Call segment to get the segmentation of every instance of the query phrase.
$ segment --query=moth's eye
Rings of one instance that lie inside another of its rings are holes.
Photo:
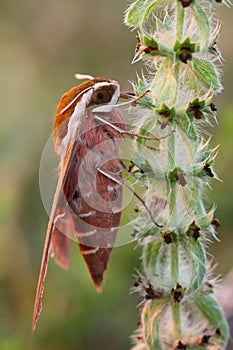
[[[102,104],[110,102],[112,95],[109,90],[105,89],[101,89],[103,90],[98,90],[93,93],[92,100],[94,104]]]

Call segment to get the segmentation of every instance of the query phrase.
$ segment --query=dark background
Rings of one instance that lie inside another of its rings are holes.
[[[107,76],[120,81],[123,90],[130,90],[129,80],[136,80],[136,72],[141,73],[141,64],[131,65],[136,42],[135,35],[123,25],[123,14],[127,2],[123,0],[113,1],[74,0],[22,1],[16,2],[0,0],[0,96],[1,116],[0,139],[0,218],[1,222],[0,249],[0,349],[8,350],[34,349],[70,349],[84,349],[121,350],[130,348],[129,335],[136,329],[138,320],[137,297],[128,293],[133,284],[135,267],[139,267],[140,250],[131,244],[115,249],[111,257],[111,262],[105,277],[105,283],[102,294],[97,295],[90,281],[87,271],[75,244],[72,253],[72,269],[68,272],[64,272],[51,261],[46,284],[46,292],[43,299],[43,309],[35,335],[31,338],[30,331],[33,305],[41,255],[48,218],[41,201],[38,180],[38,171],[44,146],[51,133],[55,109],[61,95],[68,89],[77,83],[73,77],[75,72],[88,73],[94,76]],[[209,209],[213,203],[217,203],[217,216],[222,224],[219,230],[220,243],[214,243],[209,250],[218,260],[217,273],[225,274],[231,269],[233,241],[232,228],[233,197],[232,174],[233,147],[232,135],[233,125],[232,92],[233,71],[232,66],[232,12],[224,6],[218,6],[218,12],[223,23],[221,34],[220,47],[225,59],[223,82],[226,90],[215,100],[219,111],[219,125],[211,131],[214,135],[212,141],[212,146],[221,145],[216,163],[216,171],[223,182],[213,182],[213,191],[209,191],[206,196]]]

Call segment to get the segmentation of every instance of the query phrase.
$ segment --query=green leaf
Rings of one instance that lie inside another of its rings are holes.
[[[126,14],[125,19],[125,23],[128,25],[136,27],[141,25],[147,18],[155,8],[162,4],[164,0],[136,0],[129,8],[129,9]]]
[[[144,260],[143,258],[144,265],[144,269],[150,271],[150,274],[153,269],[156,270],[156,265],[158,260],[159,252],[160,249],[164,241],[160,240],[155,243],[148,244],[145,246],[144,253]]]
[[[144,80],[140,78],[139,77],[137,85],[134,86],[134,90],[137,96],[141,96],[145,91],[149,89],[149,84]],[[153,102],[150,94],[147,94],[141,98],[137,101],[137,104],[145,107],[150,108],[153,106]]]
[[[187,148],[190,152],[190,154],[191,154],[195,153],[198,145],[198,136],[197,131],[194,124],[192,123],[186,114],[181,114],[183,115],[177,115],[176,118],[176,123],[177,125],[181,130],[182,131],[181,136],[183,139],[185,143]]]
[[[204,295],[200,296],[195,299],[195,303],[198,308],[208,321],[211,326],[214,327],[219,330],[220,335],[219,336],[223,341],[226,345],[227,338],[228,340],[229,332],[228,325],[222,310],[219,304],[215,298],[213,296],[209,295]],[[222,348],[224,348],[224,344],[222,344]]]
[[[206,272],[206,255],[202,243],[198,240],[191,238],[190,239],[186,236],[183,242],[175,241],[173,232],[172,238],[173,242],[169,244],[165,243],[164,238],[158,240],[153,243],[149,243],[144,247],[143,258],[144,270],[147,276],[152,282],[155,281],[159,285],[166,290],[172,287],[178,282],[187,289],[187,293],[190,294],[198,290],[203,282]]]
[[[200,288],[201,283],[202,283],[206,273],[206,257],[205,252],[203,246],[199,240],[190,239],[187,244],[187,249],[191,254],[192,258],[191,259],[193,264],[192,275],[192,284],[190,290],[189,288],[189,292],[194,291],[195,291],[199,288]]]
[[[214,216],[215,208],[214,206],[209,212],[205,213],[205,215],[204,215],[199,218],[198,219],[198,224],[201,228],[203,230],[210,230],[212,225],[211,224]]]
[[[210,24],[209,19],[206,14],[206,12],[202,9],[203,8],[196,3],[198,2],[192,2],[190,7],[192,11],[198,26],[200,39],[200,49],[201,53],[207,51],[209,45],[210,31]]]
[[[193,57],[193,70],[196,77],[207,89],[211,89],[212,88],[215,92],[219,92],[222,88],[221,82],[220,81],[219,74],[216,68],[212,62],[202,59],[200,59]]]
[[[169,106],[170,105],[174,105],[176,99],[177,87],[177,82],[174,75],[172,67],[173,63],[173,62],[170,58],[166,58],[162,63],[155,75],[155,77],[152,82],[150,87],[156,99],[159,103],[164,103]]]
[[[161,321],[163,317],[163,315],[167,313],[167,310],[169,310],[169,304],[168,304],[166,299],[160,299],[156,300],[152,300],[154,301],[151,303],[146,303],[143,310],[142,315],[142,326],[143,338],[146,339],[148,346],[148,350],[151,349],[162,350],[163,348],[163,339],[161,338],[159,330],[160,330]]]

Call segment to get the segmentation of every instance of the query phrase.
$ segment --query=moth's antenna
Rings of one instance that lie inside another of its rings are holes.
[[[73,76],[78,80],[89,80],[94,79],[94,77],[90,75],[86,74],[83,74],[77,73]]]

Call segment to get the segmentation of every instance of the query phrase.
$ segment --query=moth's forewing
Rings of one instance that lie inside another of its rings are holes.
[[[119,141],[121,134],[109,125],[97,122],[92,108],[87,108],[91,100],[91,94],[95,85],[107,83],[104,88],[108,88],[108,84],[112,84],[110,91],[113,93],[113,86],[119,89],[118,83],[105,79],[97,78],[72,89],[63,95],[58,106],[54,127],[54,135],[55,147],[60,159],[60,174],[55,194],[46,236],[35,301],[32,326],[32,332],[35,331],[37,321],[41,311],[45,277],[51,248],[54,254],[55,261],[64,268],[68,268],[69,264],[70,238],[73,227],[82,255],[87,265],[96,289],[101,290],[103,275],[108,263],[110,253],[114,244],[121,215],[122,197],[122,186],[97,171],[99,167],[106,173],[110,173],[116,180],[121,180],[121,168],[119,160],[121,156],[119,152]],[[119,110],[113,107],[102,113],[102,118],[115,125],[124,129],[124,119]],[[69,123],[73,116],[73,124]]]
[[[54,230],[57,231],[57,226],[55,226],[54,221],[55,223],[58,215],[58,211],[64,206],[64,194],[63,190],[64,184],[67,178],[69,168],[71,163],[74,156],[74,146],[76,138],[77,133],[77,129],[73,130],[72,139],[67,151],[66,156],[62,165],[58,182],[54,197],[53,203],[47,230],[46,235],[42,258],[37,288],[35,300],[33,316],[32,325],[32,333],[34,333],[36,327],[36,323],[39,317],[41,311],[42,305],[42,297],[44,289],[44,283],[46,275],[49,258]],[[59,245],[60,249],[61,247],[60,254],[64,257],[66,254],[64,250],[65,249],[67,250],[68,245]],[[64,241],[59,243],[64,243]]]

